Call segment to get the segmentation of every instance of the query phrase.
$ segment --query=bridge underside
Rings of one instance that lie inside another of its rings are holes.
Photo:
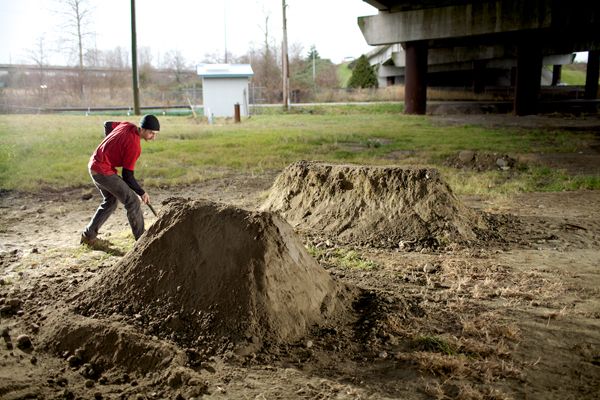
[[[373,45],[401,44],[406,61],[394,60],[395,67],[404,68],[406,113],[422,114],[426,113],[426,98],[428,79],[434,76],[436,66],[452,63],[457,66],[469,63],[475,92],[485,84],[486,69],[492,68],[495,62],[515,63],[513,112],[518,115],[535,114],[538,110],[538,105],[543,61],[554,57],[567,56],[573,52],[589,51],[585,98],[597,99],[600,56],[600,2],[541,0],[507,0],[485,1],[463,0],[423,0],[419,1],[393,0],[363,0],[379,9],[379,14],[372,16],[358,17],[359,26],[368,44]],[[560,76],[559,65],[565,62],[557,62],[554,70],[553,80]]]

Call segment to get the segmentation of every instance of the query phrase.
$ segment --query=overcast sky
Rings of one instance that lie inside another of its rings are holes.
[[[136,0],[138,47],[151,47],[154,62],[169,50],[179,50],[189,63],[194,65],[202,61],[206,54],[223,54],[225,46],[235,56],[245,55],[250,48],[260,48],[264,42],[265,20],[268,15],[268,33],[280,46],[282,35],[282,0]],[[314,44],[322,58],[329,58],[337,64],[348,57],[355,58],[368,51],[371,47],[367,45],[357,25],[357,17],[376,14],[377,10],[361,0],[287,0],[288,45],[300,44],[306,54]],[[65,52],[56,52],[64,29],[65,17],[56,12],[61,9],[60,0],[0,0],[0,63],[31,63],[31,52],[43,36],[45,51],[51,64],[66,64]],[[87,0],[94,17],[88,30],[96,33],[90,43],[99,50],[111,50],[118,46],[130,50],[130,0]]]

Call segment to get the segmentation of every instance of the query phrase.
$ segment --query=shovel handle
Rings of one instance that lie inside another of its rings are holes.
[[[157,217],[157,213],[153,207],[150,203],[146,203],[147,205],[150,209],[154,215],[156,217]]]

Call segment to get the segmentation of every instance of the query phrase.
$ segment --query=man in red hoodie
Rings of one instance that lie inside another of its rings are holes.
[[[103,197],[103,201],[81,235],[81,244],[93,245],[96,240],[99,230],[116,208],[119,200],[125,207],[129,223],[136,240],[144,233],[144,221],[140,202],[149,203],[149,196],[140,186],[134,176],[135,165],[141,153],[141,139],[153,141],[160,128],[159,120],[153,115],[144,115],[140,121],[140,127],[128,122],[105,122],[105,138],[96,149],[92,155],[88,164],[90,176]],[[122,177],[118,175],[117,167],[122,167]]]

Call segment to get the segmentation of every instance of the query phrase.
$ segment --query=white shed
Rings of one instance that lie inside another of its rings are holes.
[[[197,67],[197,74],[202,77],[203,91],[203,103],[204,115],[210,118],[211,116],[234,117],[234,107],[237,102],[240,106],[240,116],[248,116],[248,87],[249,79],[254,75],[250,64],[202,64]]]

